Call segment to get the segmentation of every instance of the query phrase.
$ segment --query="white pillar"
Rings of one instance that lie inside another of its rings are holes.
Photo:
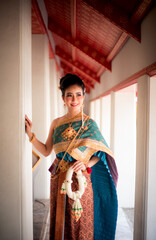
[[[114,145],[114,153],[116,161],[119,174],[118,187],[118,198],[120,207],[129,208],[134,208],[135,184],[135,179],[136,157],[136,89],[135,84],[131,86],[126,88],[115,93],[115,112]]]
[[[137,115],[137,135],[136,156],[136,188],[135,203],[134,224],[134,240],[136,240],[140,239],[145,240],[146,238],[146,203],[147,189],[148,163],[147,159],[148,153],[148,140],[149,122],[148,118],[149,118],[149,84],[150,79],[146,74],[138,79],[138,94]],[[146,240],[150,240],[152,239],[148,239]]]
[[[147,155],[148,161],[148,167],[147,186],[148,188],[147,193],[147,197],[146,212],[147,210],[146,217],[147,215],[146,224],[147,228],[146,237],[147,240],[155,240],[156,236],[156,229],[155,225],[156,221],[156,188],[155,184],[156,180],[156,173],[155,175],[156,169],[156,125],[155,127],[156,119],[156,77],[152,77],[150,80],[150,87],[149,92],[150,90],[149,113],[149,131],[148,142],[149,140],[148,147],[148,157]]]
[[[51,109],[50,114],[51,122],[58,117],[58,100],[57,102],[58,96],[58,87],[59,83],[58,82],[57,75],[56,64],[54,59],[50,59],[49,63],[50,65],[50,111]],[[47,167],[51,167],[50,166],[54,160],[56,156],[55,155],[54,150],[53,150],[51,155],[50,158],[49,166]],[[50,174],[48,175],[49,179],[49,183],[50,181]],[[49,187],[50,189],[50,186]]]
[[[101,98],[101,131],[108,145],[110,146],[110,134],[111,118],[111,103],[110,99],[111,101],[110,95],[106,96]]]
[[[100,119],[101,121],[100,117],[101,113],[100,109],[101,111],[100,102],[101,104],[100,99],[97,99],[94,104],[94,109],[95,107],[94,112],[94,119],[100,129]]]
[[[29,239],[33,239],[32,220],[32,149],[25,134],[25,112],[31,116],[31,2],[28,0],[17,0],[13,1],[0,1],[0,17],[1,41],[0,48],[1,86],[0,101],[1,117],[0,134],[1,138],[0,151],[1,156],[0,167],[0,239],[6,240],[7,239],[25,240]]]
[[[58,88],[59,84],[57,78],[56,64],[54,59],[50,59],[50,87],[50,101],[51,117],[51,121],[55,119],[56,118],[58,114],[57,111],[58,113],[57,98]]]
[[[94,118],[95,110],[94,112],[95,107],[94,104],[95,106],[95,101],[91,101],[90,104],[89,115],[93,120]]]
[[[113,92],[111,92],[111,118],[110,122],[111,120],[110,135],[110,148],[114,153],[114,131],[115,117],[115,93]]]
[[[32,110],[33,130],[40,141],[45,143],[47,138],[50,126],[50,91],[49,68],[49,47],[48,40],[46,35],[33,35],[32,38],[32,101],[33,99],[32,106]],[[34,173],[34,198],[44,199],[49,198],[49,189],[48,174],[49,158],[43,156],[39,153],[42,159],[40,163]]]
[[[66,112],[67,114],[67,107],[68,106],[64,107],[64,102],[62,98],[62,93],[60,89],[58,88],[59,86],[60,79],[61,77],[59,72],[57,72],[57,80],[58,78],[57,83],[57,101],[56,105],[57,107],[57,111],[58,117],[62,117]]]

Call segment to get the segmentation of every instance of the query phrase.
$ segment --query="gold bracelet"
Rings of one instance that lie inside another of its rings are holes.
[[[36,134],[32,133],[32,136],[29,140],[32,144],[33,142],[34,141],[36,136],[34,135]]]

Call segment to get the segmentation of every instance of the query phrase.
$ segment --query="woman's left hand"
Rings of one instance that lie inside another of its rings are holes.
[[[76,171],[76,174],[79,170],[84,171],[86,170],[86,167],[84,163],[80,161],[76,161],[73,165],[72,167],[75,173]]]

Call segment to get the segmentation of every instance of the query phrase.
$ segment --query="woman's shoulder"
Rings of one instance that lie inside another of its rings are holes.
[[[58,126],[61,125],[65,118],[65,116],[60,116],[62,117],[59,117],[53,120],[52,124],[54,129]]]
[[[89,123],[93,123],[94,124],[95,123],[96,124],[95,120],[89,116],[88,115],[88,119]]]

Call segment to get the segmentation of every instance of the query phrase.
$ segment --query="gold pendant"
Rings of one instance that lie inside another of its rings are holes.
[[[77,132],[71,127],[66,128],[65,130],[61,135],[63,139],[68,140],[72,140],[75,136]]]

